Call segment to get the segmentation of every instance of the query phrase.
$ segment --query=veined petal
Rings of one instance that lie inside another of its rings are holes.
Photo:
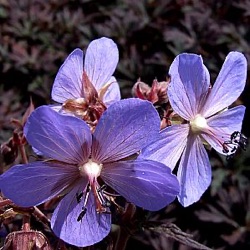
[[[204,117],[208,117],[224,109],[233,103],[240,95],[245,87],[247,71],[247,62],[245,57],[242,53],[236,52],[230,52],[226,58],[224,63],[214,85],[212,88],[210,93],[202,109],[201,113]]]
[[[97,91],[107,83],[110,79],[115,70],[118,63],[119,58],[119,54],[117,46],[111,39],[104,37],[94,40],[90,43],[86,51],[86,55],[84,65],[84,69],[87,75],[89,80],[90,80]]]
[[[77,168],[73,166],[60,163],[56,162],[49,161],[47,162],[34,162],[29,164],[21,165],[17,165],[13,167],[0,176],[0,188],[3,193],[6,197],[10,199],[16,204],[20,206],[26,207],[38,205],[62,193],[66,189],[71,188],[71,186],[79,176],[79,172]]]
[[[104,181],[117,192],[127,199],[128,201],[133,203],[138,206],[142,207],[148,210],[155,211],[160,209],[164,207],[173,201],[176,197],[179,191],[179,184],[177,180],[176,176],[171,174],[171,170],[163,164],[159,162],[147,160],[137,160],[133,161],[124,161],[107,164],[105,164],[102,170],[101,176]]]
[[[202,143],[200,138],[197,136],[189,136],[187,146],[185,149],[180,162],[178,170],[177,175],[180,185],[180,192],[178,198],[179,202],[185,207],[186,207],[199,200],[202,195],[206,190],[209,186],[211,182],[211,168],[207,153]]]
[[[72,164],[82,163],[86,162],[90,154],[92,139],[90,130],[87,124],[83,121],[77,118],[69,116],[61,115],[47,106],[42,106],[35,110],[30,116],[25,126],[24,131],[26,137],[29,143],[35,148],[46,156],[56,160]]]
[[[57,74],[53,85],[52,92],[52,99],[57,102],[62,103],[69,99],[74,99],[79,98],[84,96],[82,85],[83,63],[83,52],[82,50],[77,48],[68,56],[63,64],[60,68]]]
[[[150,144],[145,148],[142,151],[138,158],[142,158],[152,160],[158,161],[163,163],[169,167],[173,170],[183,151],[187,143],[187,138],[189,131],[189,125],[187,124],[183,124],[179,125],[173,125],[169,127],[166,128],[160,132],[159,139]]]
[[[151,142],[159,134],[160,126],[160,119],[154,107],[150,102],[134,98],[122,100],[111,105],[103,114],[98,123],[93,135],[92,154],[92,158],[94,161],[102,163],[107,162],[113,162],[132,155],[136,153]]]
[[[208,124],[209,128],[210,129],[206,132],[208,133],[203,133],[201,134],[204,139],[217,151],[222,154],[228,154],[224,152],[223,153],[223,149],[222,144],[225,142],[230,141],[230,138],[233,133],[237,131],[241,132],[242,123],[245,111],[245,107],[241,105],[239,106],[238,106],[220,113],[206,120]]]
[[[83,208],[83,200],[78,203],[75,195],[81,193],[85,187],[83,183],[78,183],[72,191],[64,197],[55,210],[51,219],[51,225],[53,230],[58,237],[66,242],[76,246],[83,247],[92,245],[102,240],[109,233],[111,226],[111,213],[97,213],[95,204],[94,195],[90,192],[86,207],[86,214],[78,222],[78,218]]]
[[[169,73],[171,76],[171,81],[168,88],[168,94],[169,100],[175,112],[179,114],[183,119],[189,120],[195,116],[199,111],[202,106],[208,90],[210,82],[210,77],[208,71],[204,65],[201,56],[193,54],[188,54],[184,53],[177,56],[173,62],[170,67]]]
[[[76,116],[72,113],[70,112],[66,112],[63,108],[62,110],[62,105],[55,104],[51,105],[47,105],[55,111],[61,114],[73,116]],[[32,148],[35,154],[42,156],[43,154],[42,152],[33,147]]]
[[[103,102],[104,102],[106,106],[110,106],[113,103],[120,100],[121,98],[120,89],[119,85],[116,80],[115,77],[111,77],[107,84],[107,85],[111,84],[110,85],[105,93],[103,97]]]

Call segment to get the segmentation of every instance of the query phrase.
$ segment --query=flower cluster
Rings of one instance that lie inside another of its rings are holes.
[[[118,60],[118,50],[116,45],[111,39],[101,38],[91,42],[85,53],[79,49],[74,50],[67,58],[56,76],[52,91],[52,99],[60,104],[39,107],[31,113],[24,127],[24,134],[28,143],[43,155],[44,160],[16,165],[0,176],[0,188],[4,195],[18,205],[24,207],[36,206],[50,200],[54,197],[60,197],[60,201],[53,213],[51,220],[51,226],[55,234],[64,241],[77,246],[88,246],[100,241],[111,231],[111,208],[114,198],[119,194],[129,202],[150,211],[155,211],[165,207],[177,197],[182,206],[187,206],[199,200],[211,182],[211,168],[205,146],[209,145],[222,154],[234,154],[238,146],[245,146],[244,137],[240,134],[245,109],[242,105],[229,109],[228,108],[239,96],[244,89],[246,78],[246,60],[242,53],[230,52],[215,83],[211,88],[209,74],[200,56],[193,54],[181,54],[176,57],[169,70],[170,82],[159,83],[155,80],[151,89],[143,83],[137,82],[134,88],[134,95],[139,98],[120,99],[119,85],[113,76]],[[174,116],[179,116],[178,124],[171,121]],[[178,164],[177,176],[171,172]]]

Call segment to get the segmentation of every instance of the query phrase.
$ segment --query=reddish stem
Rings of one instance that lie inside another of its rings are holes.
[[[30,231],[30,215],[23,215],[22,228],[22,230],[28,232],[26,231]]]
[[[25,148],[23,144],[19,145],[19,148],[23,163],[26,164],[28,164],[28,159],[26,153]]]

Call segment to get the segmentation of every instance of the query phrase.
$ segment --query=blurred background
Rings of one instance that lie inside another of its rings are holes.
[[[30,96],[36,107],[51,103],[51,88],[57,72],[67,55],[76,48],[86,49],[91,40],[104,36],[112,38],[118,46],[120,54],[120,59],[115,75],[120,85],[123,98],[131,96],[131,88],[138,78],[150,85],[156,77],[160,82],[166,79],[168,69],[175,56],[183,52],[190,52],[202,55],[205,64],[210,71],[212,84],[216,78],[226,56],[231,51],[241,51],[250,62],[250,0],[200,0],[144,0],[138,1],[130,0],[0,0],[0,143],[6,142],[12,133],[13,127],[10,123],[11,118],[20,119],[29,105]],[[246,250],[250,248],[250,147],[245,151],[238,152],[235,158],[228,161],[213,151],[209,152],[213,171],[213,181],[211,186],[197,203],[187,208],[183,208],[176,202],[160,212],[149,214],[150,220],[174,223],[185,232],[193,235],[195,240],[209,247],[216,249]],[[130,238],[126,249],[166,249],[187,250],[193,248],[179,243],[175,240],[147,231],[142,234],[137,234]],[[248,78],[245,90],[236,103],[246,105],[247,109],[243,126],[243,132],[248,138],[250,134],[250,94]]]

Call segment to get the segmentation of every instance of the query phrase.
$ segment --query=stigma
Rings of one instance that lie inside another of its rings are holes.
[[[195,118],[190,121],[190,125],[191,129],[194,133],[198,133],[203,131],[208,127],[207,122],[205,118],[199,114],[195,116]]]
[[[100,175],[102,167],[102,164],[97,163],[89,159],[87,163],[84,164],[79,166],[80,175],[85,176],[87,175],[89,179],[90,183],[92,183],[96,181],[96,180]]]

